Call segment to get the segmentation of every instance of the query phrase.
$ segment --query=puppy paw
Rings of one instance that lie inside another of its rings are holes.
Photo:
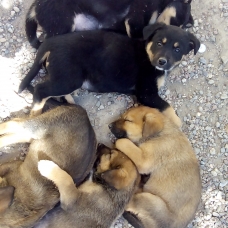
[[[45,178],[51,179],[52,176],[55,170],[59,168],[59,166],[52,161],[46,160],[40,160],[38,163],[38,169],[42,176],[47,177]]]

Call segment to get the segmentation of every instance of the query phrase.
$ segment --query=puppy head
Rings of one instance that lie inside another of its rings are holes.
[[[102,146],[98,148],[100,156],[98,165],[97,166],[94,176],[95,181],[96,181],[109,188],[115,189],[118,190],[125,190],[132,189],[135,185],[139,184],[139,175],[137,170],[133,162],[124,154],[116,149],[111,149],[105,146]]]
[[[144,38],[146,41],[146,50],[151,63],[155,67],[159,70],[164,70],[168,71],[173,69],[173,67],[177,65],[181,60],[183,56],[188,54],[193,48],[195,55],[199,49],[200,45],[199,41],[194,35],[190,33],[185,31],[177,26],[167,25],[163,23],[155,23],[155,24],[144,27],[143,34]]]
[[[137,142],[142,139],[147,137],[152,136],[158,133],[163,130],[164,124],[164,115],[156,109],[143,106],[138,106],[140,107],[135,107],[130,109],[122,115],[120,119],[110,124],[109,127],[112,133],[118,138],[127,138],[134,142]]]

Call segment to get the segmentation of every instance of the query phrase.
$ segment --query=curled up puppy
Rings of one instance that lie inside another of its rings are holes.
[[[109,228],[112,224],[123,212],[125,207],[132,196],[140,180],[140,176],[133,162],[125,155],[116,149],[111,150],[102,145],[98,149],[98,158],[97,167],[95,167],[95,171],[90,178],[78,187],[74,185],[74,183],[70,175],[53,162],[46,160],[39,161],[38,168],[42,175],[55,183],[60,193],[60,206],[44,217],[35,227],[36,228],[87,228]]]
[[[109,125],[111,131],[118,139],[115,144],[116,148],[128,156],[135,164],[140,174],[146,174],[150,176],[146,183],[142,186],[141,192],[136,193],[126,208],[127,212],[132,213],[140,220],[145,228],[183,228],[187,226],[190,221],[194,218],[201,196],[201,182],[199,165],[191,144],[182,131],[165,115],[156,109],[143,106],[139,106],[130,109],[123,114],[120,119]]]

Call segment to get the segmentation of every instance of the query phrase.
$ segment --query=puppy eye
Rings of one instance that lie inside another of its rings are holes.
[[[114,168],[116,169],[120,169],[122,167],[119,165]]]
[[[160,46],[158,47],[162,46],[162,42],[158,41],[157,44],[157,46]]]
[[[133,122],[131,120],[127,119],[125,119],[125,121],[129,122]]]
[[[175,52],[178,52],[176,53],[180,52],[180,48],[178,47],[179,48],[175,48]]]

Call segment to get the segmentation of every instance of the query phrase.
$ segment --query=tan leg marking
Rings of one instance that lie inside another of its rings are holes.
[[[153,12],[153,13],[149,22],[149,24],[154,24],[155,23],[158,16],[158,11],[157,11]]]
[[[51,97],[46,97],[48,98],[44,98],[40,103],[36,104],[35,104],[30,113],[30,117],[32,117],[40,115],[42,112],[43,106],[44,108],[45,102]]]
[[[166,24],[166,25],[170,25],[171,16],[172,17],[176,17],[176,9],[173,7],[169,7],[165,9],[160,15],[157,20],[157,22],[162,22]]]
[[[162,76],[157,79],[157,88],[159,89],[165,85],[165,76],[164,75]]]
[[[176,124],[176,127],[177,125],[180,129],[182,125],[182,121],[181,120],[177,115],[174,109],[170,106],[169,108],[165,109],[162,113],[166,116],[171,120],[172,120],[172,122]]]
[[[68,103],[71,104],[76,104],[71,94],[66,95],[64,96]]]
[[[129,18],[125,20],[125,24],[126,30],[128,36],[131,37],[130,31],[130,27],[128,22],[129,20]]]
[[[39,63],[43,63],[47,58],[48,60],[49,54],[50,56],[50,51],[47,51],[41,59]],[[49,64],[48,62],[47,64]],[[46,64],[46,66],[47,66],[47,65]]]
[[[154,55],[151,50],[151,48],[153,44],[153,42],[149,42],[146,47],[146,51],[149,57],[150,61],[152,61],[154,57]]]

